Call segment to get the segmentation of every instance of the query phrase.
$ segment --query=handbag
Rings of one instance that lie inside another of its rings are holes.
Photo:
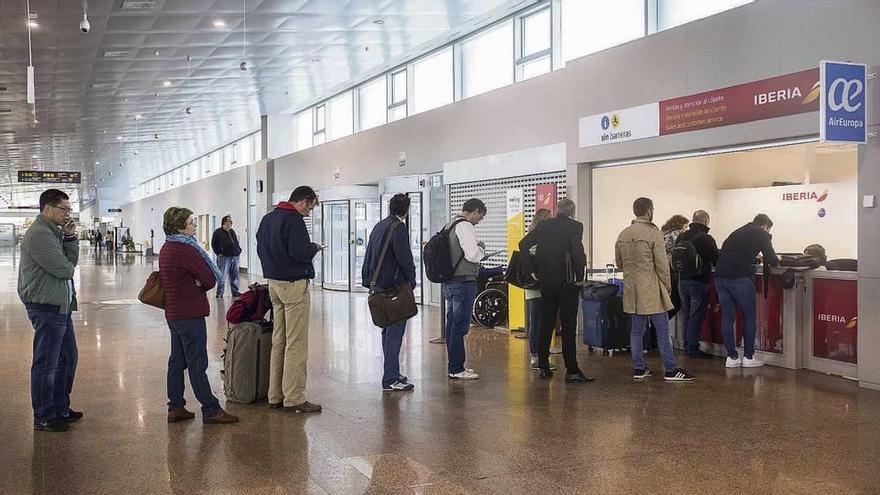
[[[418,311],[411,286],[406,282],[397,285],[387,292],[375,292],[375,286],[389,245],[394,231],[402,223],[396,222],[388,230],[370,285],[370,292],[368,298],[368,304],[373,322],[377,327],[385,328],[395,323],[409,319],[416,315]]]
[[[158,271],[155,271],[150,274],[145,283],[138,296],[138,300],[143,303],[163,310],[165,306],[164,295],[164,288]]]
[[[512,286],[522,289],[531,289],[536,290],[540,289],[540,285],[538,281],[533,278],[530,273],[526,273],[526,268],[523,261],[523,257],[519,251],[513,251],[505,275],[505,281]]]

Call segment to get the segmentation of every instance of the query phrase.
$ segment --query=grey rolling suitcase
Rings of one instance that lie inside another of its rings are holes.
[[[222,357],[224,366],[223,374],[225,396],[229,402],[249,403],[268,398],[270,360],[272,335],[272,322],[261,322],[244,322],[233,325],[228,329],[226,339],[226,348]]]

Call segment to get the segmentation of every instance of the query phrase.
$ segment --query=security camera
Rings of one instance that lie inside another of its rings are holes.
[[[82,33],[89,33],[91,27],[89,22],[85,13],[84,12],[83,18],[79,25],[79,27]]]

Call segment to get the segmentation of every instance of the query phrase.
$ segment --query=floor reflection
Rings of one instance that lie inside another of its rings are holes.
[[[412,393],[390,394],[381,392],[381,332],[371,324],[364,294],[312,290],[308,397],[326,407],[320,415],[283,414],[263,404],[225,404],[242,422],[232,426],[204,426],[200,421],[166,424],[165,372],[169,343],[167,326],[160,311],[135,302],[136,295],[157,261],[136,255],[99,253],[84,248],[76,280],[82,309],[74,316],[80,356],[73,401],[87,416],[65,434],[34,433],[31,427],[29,372],[33,332],[16,293],[16,252],[0,249],[0,379],[5,386],[0,408],[0,493],[745,493],[876,493],[880,480],[875,458],[880,445],[880,395],[838,378],[771,368],[730,372],[714,361],[687,363],[700,377],[694,384],[671,384],[655,379],[633,383],[628,356],[602,357],[582,349],[578,359],[599,380],[587,385],[566,385],[559,375],[548,383],[528,369],[527,342],[498,331],[474,329],[468,338],[468,360],[482,377],[474,382],[449,381],[445,375],[445,347],[427,343],[438,332],[438,309],[426,307],[408,324],[401,369],[417,387]],[[221,359],[227,327],[224,317],[232,299],[210,299],[208,374],[215,394],[222,397]],[[199,405],[188,388],[187,402],[196,411]]]

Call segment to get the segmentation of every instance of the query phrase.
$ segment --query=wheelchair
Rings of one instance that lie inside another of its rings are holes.
[[[508,317],[508,287],[505,278],[505,267],[494,267],[492,268],[480,268],[477,278],[478,294],[475,300],[471,318],[471,322],[475,325],[487,328],[506,325]]]

